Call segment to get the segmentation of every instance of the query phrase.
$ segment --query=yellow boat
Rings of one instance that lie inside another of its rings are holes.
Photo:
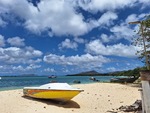
[[[84,90],[82,90],[77,88],[73,88],[73,87],[66,83],[48,83],[50,84],[46,84],[38,87],[24,87],[23,90],[24,95],[27,96],[35,98],[46,99],[51,99],[63,101],[67,101],[70,100],[81,92]]]

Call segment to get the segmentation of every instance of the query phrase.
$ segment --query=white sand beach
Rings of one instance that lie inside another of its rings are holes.
[[[13,90],[5,91],[0,91],[0,113],[112,113],[113,109],[116,109],[123,105],[124,106],[133,104],[137,99],[141,99],[140,92],[138,91],[139,87],[132,87],[127,85],[108,83],[95,83],[91,84],[81,84],[75,85],[73,86],[84,90],[84,92],[82,92],[67,103],[65,104],[59,104],[58,102],[50,100],[42,100],[30,98],[23,97],[23,94],[22,89]]]

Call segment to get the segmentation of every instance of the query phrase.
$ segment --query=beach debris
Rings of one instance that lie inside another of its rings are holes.
[[[119,112],[112,111],[108,111],[107,112],[113,113],[117,113]]]
[[[132,105],[128,106],[122,106],[118,109],[125,112],[129,112],[138,111],[142,110],[142,104],[141,100],[136,100]]]
[[[113,109],[112,110],[114,111],[108,111],[106,112],[115,113],[121,113],[125,112],[123,113],[131,112],[135,112],[142,111],[142,101],[140,100],[136,100],[133,104],[128,106],[126,105],[127,106],[122,106],[116,109],[117,110]]]

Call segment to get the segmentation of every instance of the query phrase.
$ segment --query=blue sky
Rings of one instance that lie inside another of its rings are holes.
[[[135,34],[133,31],[138,29],[138,25],[129,25],[128,22],[138,20],[142,20],[146,15],[150,14],[150,8],[149,6],[150,0],[114,0],[110,1],[106,0],[0,0],[0,75],[11,75],[28,74],[32,73],[40,75],[48,75],[55,74],[60,75],[73,74],[86,71],[95,70],[101,73],[104,73],[118,71],[133,69],[144,65],[137,57],[135,54],[139,48],[131,45],[132,39]]]

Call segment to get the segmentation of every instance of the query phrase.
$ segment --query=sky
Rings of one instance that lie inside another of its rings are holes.
[[[94,70],[101,73],[105,73],[119,71],[130,70],[135,68],[145,66],[138,58],[136,52],[139,48],[131,44],[133,42],[133,38],[137,37],[134,31],[138,29],[138,25],[132,25],[128,23],[130,22],[143,19],[146,15],[150,14],[150,0],[0,0],[0,75],[17,75],[26,74],[49,75],[55,74],[56,75],[61,75],[74,74],[82,72]]]

